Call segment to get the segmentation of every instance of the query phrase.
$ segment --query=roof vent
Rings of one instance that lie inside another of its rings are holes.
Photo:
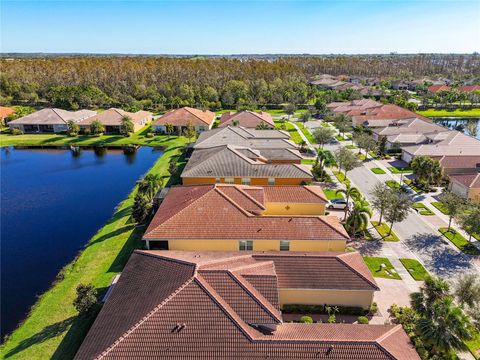
[[[257,231],[257,233],[261,232],[262,229],[260,227]]]

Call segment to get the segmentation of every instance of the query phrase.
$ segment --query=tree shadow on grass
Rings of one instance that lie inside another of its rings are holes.
[[[108,272],[121,272],[123,269],[131,254],[135,249],[139,249],[143,247],[142,237],[146,229],[146,225],[136,227],[130,235],[125,244],[115,258],[110,266]]]
[[[36,334],[28,338],[23,340],[14,348],[4,355],[6,359],[18,353],[27,349],[32,346],[43,342],[53,338],[65,332],[75,321],[77,317],[70,317],[60,322],[50,325],[46,327]]]

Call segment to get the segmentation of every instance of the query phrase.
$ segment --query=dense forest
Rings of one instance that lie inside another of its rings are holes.
[[[315,98],[314,90],[307,85],[307,81],[317,75],[325,73],[336,75],[342,74],[389,79],[413,79],[442,76],[458,80],[480,76],[480,55],[363,55],[359,56],[309,56],[233,57],[165,57],[143,56],[88,56],[2,57],[0,81],[0,100],[1,104],[50,105],[73,109],[118,106],[128,109],[142,109],[157,110],[184,105],[191,105],[215,109],[248,106],[258,107],[286,103],[303,104]]]

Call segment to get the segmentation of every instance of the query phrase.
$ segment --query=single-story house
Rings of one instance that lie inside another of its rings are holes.
[[[365,110],[373,107],[377,107],[382,105],[382,103],[376,101],[371,99],[362,99],[360,100],[354,100],[346,102],[333,102],[328,104],[327,107],[329,110],[335,113],[344,113],[349,115],[350,111],[357,110]]]
[[[154,121],[152,127],[154,131],[162,133],[168,133],[168,126],[172,126],[172,132],[176,134],[181,134],[184,129],[191,123],[194,127],[196,132],[199,133],[211,129],[215,120],[215,113],[207,110],[203,110],[187,107],[172,110],[166,113]]]
[[[443,175],[460,174],[475,174],[480,172],[480,156],[435,156],[431,158],[438,160],[443,170]]]
[[[135,132],[141,129],[151,121],[152,117],[152,113],[147,111],[138,111],[134,113],[128,112],[121,109],[111,108],[96,115],[83,120],[79,122],[80,127],[81,131],[89,128],[93,121],[98,121],[104,125],[106,134],[116,134],[120,133],[120,129],[123,117],[128,117],[132,122],[134,126],[134,132]]]
[[[380,106],[365,108],[367,109],[353,110],[348,112],[348,115],[352,117],[352,126],[357,126],[361,125],[371,127],[383,127],[388,126],[403,119],[410,119],[419,117],[419,115],[409,110],[393,104],[386,104]]]
[[[480,173],[472,173],[470,174],[451,174],[448,176],[450,180],[449,189],[454,193],[464,198],[480,204]]]
[[[267,189],[257,186],[244,186],[216,184],[212,185],[177,186],[170,188],[145,233],[143,237],[147,248],[158,248],[172,250],[186,250],[239,251],[252,250],[261,251],[345,251],[346,243],[349,238],[338,217],[324,215],[326,199],[321,189],[313,187],[271,187]]]
[[[299,163],[298,155],[293,149],[259,150],[250,148],[227,145],[218,145],[220,146],[194,150],[181,175],[182,183],[186,185],[199,184],[211,184],[220,183],[254,185],[300,185],[312,181],[313,177],[310,170]]]
[[[428,91],[432,93],[438,93],[444,91],[457,90],[460,92],[468,93],[476,91],[480,91],[480,85],[467,85],[461,86],[457,88],[453,88],[449,86],[445,85],[433,85],[429,87],[428,86]]]
[[[0,106],[0,124],[5,125],[7,121],[10,117],[12,115],[15,113],[15,109],[13,108]]]
[[[290,301],[307,303],[318,295],[317,303],[338,304],[352,303],[365,306],[373,292],[378,288],[359,254],[313,254],[245,253],[150,251],[135,250],[75,356],[75,360],[144,359],[281,359],[308,358],[353,360],[364,359],[387,360],[421,360],[401,325],[379,325],[306,323],[288,323],[283,321],[282,306]]]
[[[68,130],[67,122],[71,120],[77,123],[81,122],[83,120],[96,115],[95,111],[88,110],[70,111],[54,108],[46,108],[9,122],[8,127],[18,129],[26,133],[40,133],[44,132],[49,133],[55,133],[64,132]]]
[[[221,115],[219,127],[225,127],[229,125],[236,126],[241,126],[245,128],[256,128],[261,126],[272,129],[276,128],[272,117],[269,113],[265,112],[257,112],[246,110],[238,112],[228,112]]]

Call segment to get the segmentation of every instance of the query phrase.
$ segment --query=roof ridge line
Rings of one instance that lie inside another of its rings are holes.
[[[259,206],[264,209],[266,209],[265,205],[263,204],[262,204],[250,195],[243,190],[242,188],[236,186],[234,187],[250,200]],[[262,188],[261,187],[263,194],[264,198],[265,196],[264,189]]]
[[[215,259],[207,261],[199,265],[199,270],[202,271],[213,271],[217,269],[204,269],[201,267],[206,266],[221,263],[229,261],[233,259],[241,259],[251,257],[251,254],[238,254],[233,255],[233,253],[231,256],[219,259]]]
[[[245,215],[248,217],[256,217],[250,213],[238,204],[232,199],[228,196],[219,190],[217,189],[219,188],[214,187],[214,190],[228,201],[237,208]]]
[[[316,216],[317,218],[331,228],[339,234],[345,237],[345,235],[341,233],[338,229],[325,220],[322,216]],[[348,235],[347,234],[347,240],[351,238]],[[324,215],[325,217],[327,216],[325,215]]]
[[[188,262],[190,261],[170,257],[159,254],[153,253],[148,252],[148,250],[136,249],[135,248],[134,253],[144,256],[148,256],[160,259],[178,263],[182,264],[187,265],[197,266],[199,264],[192,262]]]
[[[135,324],[121,336],[111,345],[99,355],[94,359],[101,359],[107,355],[110,352],[120,343],[142,324],[152,316],[169,301],[173,298],[188,285],[194,280],[194,276],[191,277],[177,289],[173,292],[165,299],[161,303],[156,306],[140,320]]]
[[[355,269],[343,259],[343,257],[348,255],[349,254],[354,254],[352,253],[344,253],[334,257],[339,261],[341,262],[351,270],[365,281],[374,287],[375,289],[380,290],[379,286],[377,284],[373,283],[363,275]]]
[[[323,189],[318,185],[313,185],[307,186],[309,185],[303,185],[302,187],[311,193],[319,198],[328,202],[328,200],[325,195],[325,198],[323,198],[316,193],[311,189],[311,187],[316,186],[323,192]]]
[[[198,115],[191,111],[192,110],[197,110],[203,112],[207,112],[202,110],[201,110],[188,107],[189,106],[186,106],[182,108],[192,115],[204,123],[208,125],[209,125],[208,122],[207,122],[200,117]]]

